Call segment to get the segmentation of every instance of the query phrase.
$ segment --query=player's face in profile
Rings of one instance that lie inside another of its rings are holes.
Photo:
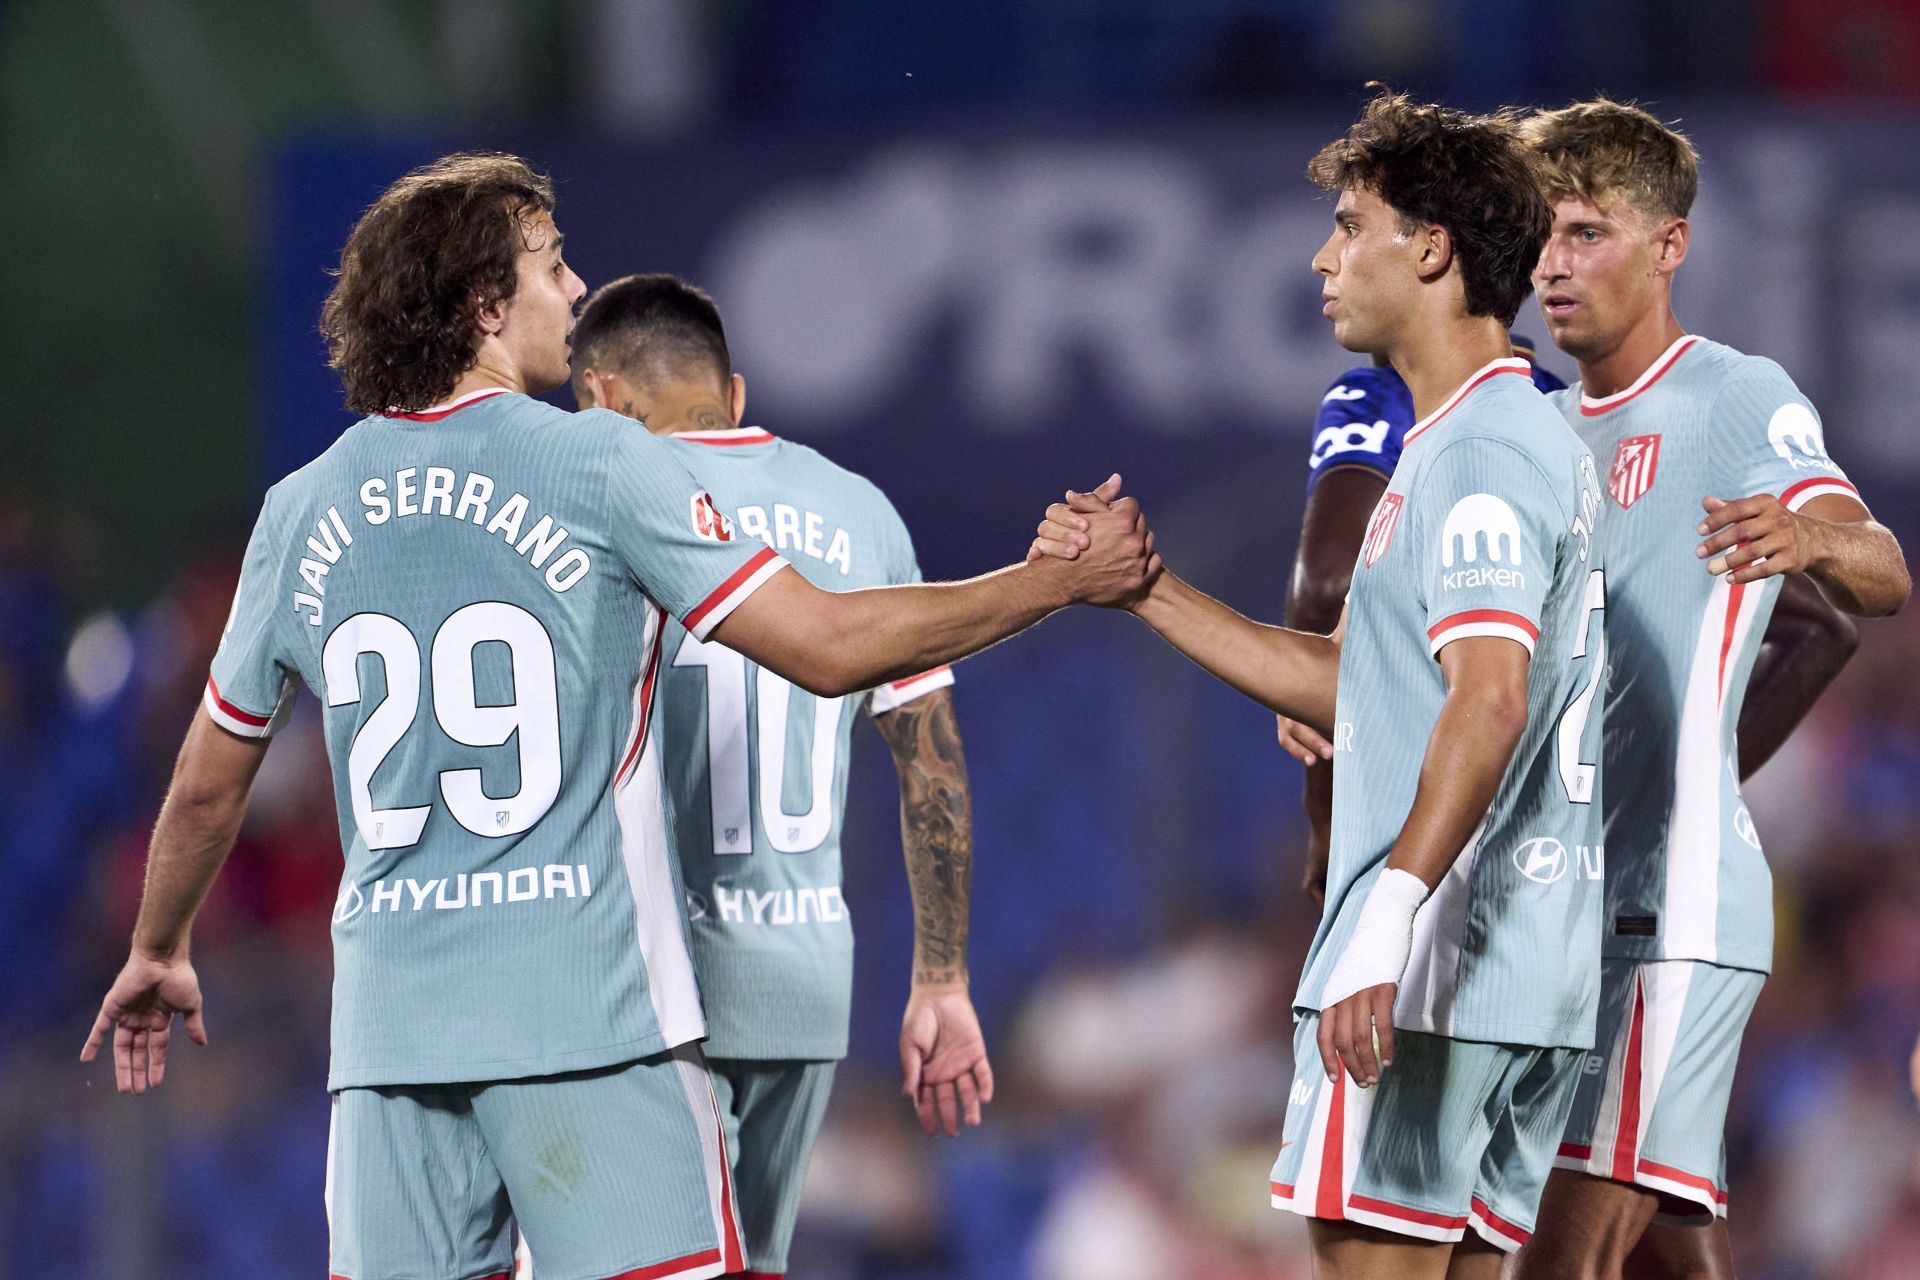
[[[1416,279],[1414,238],[1403,233],[1399,214],[1372,191],[1361,189],[1342,190],[1334,212],[1335,230],[1312,259],[1313,269],[1322,276],[1323,313],[1333,321],[1335,340],[1350,351],[1382,353],[1389,344],[1408,291]]]
[[[566,264],[562,255],[562,238],[551,216],[543,212],[522,222],[522,250],[517,261],[517,285],[514,295],[504,303],[500,339],[514,350],[528,393],[543,392],[566,382],[569,375],[570,339],[575,307],[587,291],[583,282]]]
[[[1662,228],[1625,201],[1615,201],[1604,210],[1587,199],[1568,197],[1555,202],[1553,228],[1533,274],[1535,292],[1550,337],[1564,352],[1584,360],[1608,353],[1660,297],[1655,265],[1660,253]]]

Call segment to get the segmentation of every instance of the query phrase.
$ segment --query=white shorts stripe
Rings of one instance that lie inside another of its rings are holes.
[[[701,1137],[702,1160],[705,1170],[712,1220],[724,1264],[738,1256],[740,1250],[729,1152],[726,1148],[717,1098],[704,1057],[696,1047],[686,1046],[674,1052],[673,1061],[686,1093],[689,1108]]]

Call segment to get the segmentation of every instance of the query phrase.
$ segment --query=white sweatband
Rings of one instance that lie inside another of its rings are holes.
[[[1400,982],[1409,961],[1415,915],[1427,896],[1427,886],[1415,875],[1398,868],[1385,869],[1371,888],[1355,926],[1324,985],[1319,1006],[1324,1009],[1375,985]]]

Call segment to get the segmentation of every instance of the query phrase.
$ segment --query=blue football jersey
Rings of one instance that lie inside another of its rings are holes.
[[[1316,414],[1307,485],[1309,493],[1322,475],[1341,467],[1358,466],[1376,472],[1384,479],[1391,478],[1401,455],[1405,434],[1416,419],[1411,393],[1398,373],[1389,366],[1362,366],[1343,373],[1325,393]],[[1512,339],[1514,353],[1528,362],[1534,385],[1545,394],[1562,389],[1566,385],[1552,373],[1537,364],[1530,341],[1517,336]]]

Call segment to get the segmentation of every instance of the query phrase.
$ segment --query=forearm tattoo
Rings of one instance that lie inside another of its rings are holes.
[[[959,982],[966,978],[969,905],[973,858],[973,839],[968,776],[950,690],[942,689],[878,717],[875,724],[890,745],[901,780],[903,848],[914,908],[916,932],[914,978],[915,983]]]

